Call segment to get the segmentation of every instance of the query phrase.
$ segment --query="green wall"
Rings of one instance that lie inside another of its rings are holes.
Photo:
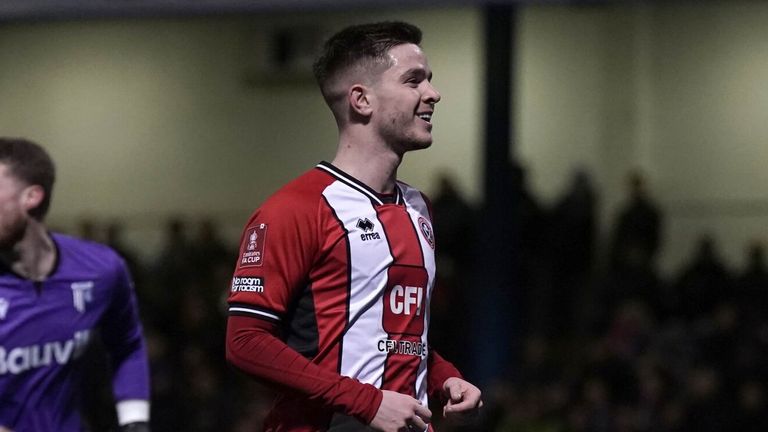
[[[426,9],[180,19],[143,19],[6,24],[0,26],[0,128],[2,135],[27,136],[48,146],[61,168],[50,223],[70,230],[84,214],[100,220],[126,217],[131,242],[152,253],[159,242],[160,221],[173,214],[211,216],[223,224],[228,239],[235,239],[249,212],[278,186],[334,153],[337,131],[312,81],[253,81],[253,67],[263,62],[264,34],[281,27],[315,25],[327,33],[353,22],[398,18],[414,22],[425,30],[424,46],[435,74],[434,82],[443,95],[435,117],[435,143],[430,150],[407,155],[399,177],[431,193],[437,171],[452,170],[473,202],[480,199],[483,73],[482,11],[472,8]],[[529,169],[531,187],[547,206],[557,198],[579,166],[589,170],[601,195],[600,212],[604,235],[624,197],[626,172],[638,166],[648,175],[650,188],[667,213],[666,246],[660,264],[663,271],[671,274],[687,258],[700,232],[714,232],[732,266],[741,266],[744,246],[753,238],[764,239],[768,216],[767,123],[768,101],[768,3],[752,1],[636,2],[577,7],[565,5],[520,6],[515,40],[515,153]]]
[[[590,169],[601,194],[601,215],[605,234],[625,195],[625,173],[634,168],[641,168],[649,178],[650,191],[660,201],[666,215],[665,246],[660,262],[663,273],[674,273],[691,254],[697,238],[706,231],[715,235],[730,265],[740,268],[745,246],[755,238],[764,242],[768,217],[768,174],[764,167],[768,158],[768,123],[764,118],[768,108],[768,26],[768,3],[729,0],[725,2],[672,2],[616,4],[590,7],[547,6],[527,7],[521,12],[517,71],[519,96],[515,117],[518,121],[517,153],[530,169],[532,188],[547,202],[552,202],[566,186],[572,171],[581,165]]]
[[[157,248],[162,220],[171,215],[211,216],[222,223],[229,239],[235,239],[251,211],[279,186],[323,160],[333,158],[337,136],[335,124],[312,79],[293,81],[253,79],[255,65],[263,64],[265,36],[275,29],[313,24],[327,33],[356,22],[399,18],[419,25],[424,32],[424,47],[434,71],[433,82],[444,96],[436,110],[433,148],[408,155],[400,171],[401,179],[430,191],[437,171],[452,170],[470,197],[478,197],[479,83],[480,41],[479,12],[469,9],[319,14],[263,15],[251,17],[64,22],[0,26],[0,125],[2,135],[30,137],[48,147],[58,164],[59,176],[49,223],[71,231],[83,215],[99,220],[125,218],[132,242],[151,252]]]

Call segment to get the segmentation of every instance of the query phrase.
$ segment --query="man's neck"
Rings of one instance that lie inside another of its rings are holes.
[[[52,271],[56,261],[56,249],[54,244],[44,225],[40,222],[31,220],[27,226],[23,238],[8,250],[0,251],[0,258],[12,271],[25,278],[36,281],[41,281],[47,278]]]
[[[380,193],[390,193],[394,192],[397,170],[402,160],[402,155],[397,154],[383,144],[375,142],[360,140],[355,141],[341,137],[336,155],[332,162],[333,165]]]

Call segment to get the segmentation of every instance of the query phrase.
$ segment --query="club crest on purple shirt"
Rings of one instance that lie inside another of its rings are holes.
[[[86,303],[90,303],[92,300],[92,289],[94,285],[94,281],[86,281],[82,282],[75,282],[71,284],[71,286],[73,297],[73,303],[76,310],[81,313],[84,313],[86,309]]]
[[[8,300],[4,298],[0,298],[0,320],[4,320],[5,318],[10,304]]]

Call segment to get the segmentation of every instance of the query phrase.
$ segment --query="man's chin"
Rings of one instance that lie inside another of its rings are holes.
[[[4,237],[0,237],[0,252],[8,251],[12,250],[15,244],[15,242],[14,242],[8,238]]]
[[[432,139],[431,138],[427,140],[415,141],[410,142],[408,146],[407,147],[407,151],[411,151],[427,149],[427,148],[431,147],[432,143]]]
[[[21,229],[17,229],[0,233],[0,251],[10,251],[23,239],[25,230],[22,227]]]

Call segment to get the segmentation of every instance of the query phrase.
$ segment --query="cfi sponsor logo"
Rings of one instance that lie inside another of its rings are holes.
[[[383,339],[378,341],[377,347],[380,352],[408,355],[418,357],[426,358],[428,353],[428,347],[426,343],[414,341],[404,340]]]
[[[419,217],[418,222],[419,227],[421,232],[425,239],[432,249],[436,248],[435,247],[435,241],[433,231],[431,226],[429,222],[423,217]]]
[[[7,314],[10,305],[9,301],[5,298],[0,298],[0,320],[4,320]]]
[[[394,265],[389,268],[387,275],[387,285],[383,292],[382,325],[383,329],[390,335],[399,335],[403,334],[417,336],[423,335],[428,307],[428,276],[425,268]]]
[[[420,316],[422,313],[422,306],[424,295],[424,288],[420,286],[406,286],[396,285],[389,291],[390,309],[394,315],[413,315]]]
[[[93,298],[92,291],[94,285],[94,281],[83,281],[81,282],[75,282],[71,284],[71,286],[73,297],[73,305],[78,312],[83,313],[86,311],[86,304],[91,302]]]

